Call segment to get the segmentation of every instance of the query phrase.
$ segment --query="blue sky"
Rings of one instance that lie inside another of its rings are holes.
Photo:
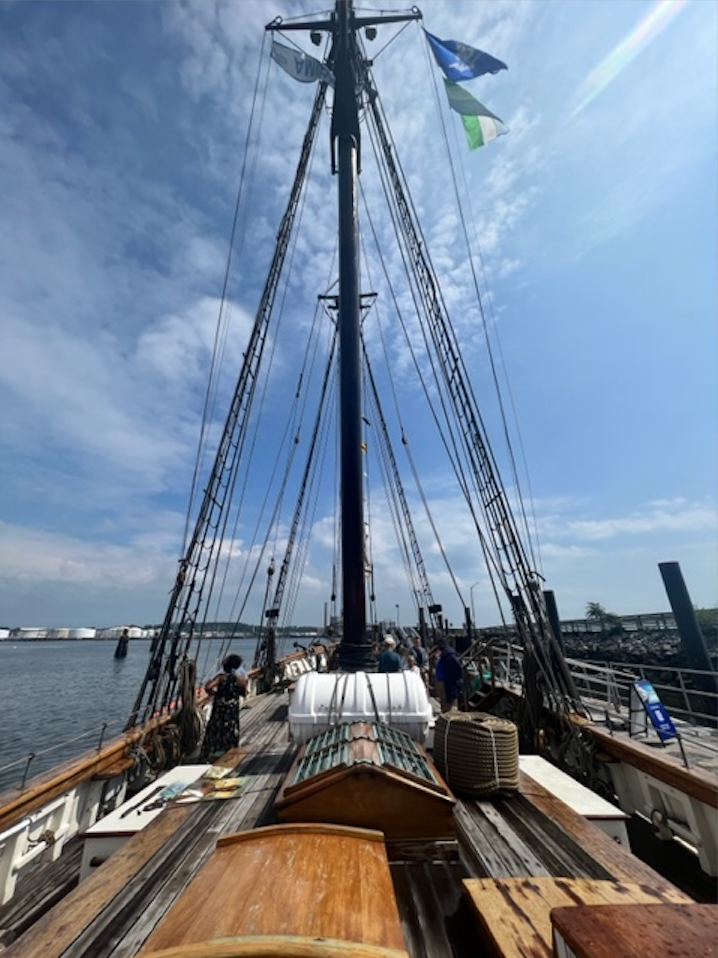
[[[509,70],[473,81],[469,89],[508,124],[509,134],[469,154],[458,117],[433,98],[438,71],[429,62],[416,24],[383,50],[392,29],[372,45],[377,81],[435,260],[448,276],[447,300],[457,308],[459,333],[478,393],[487,367],[480,333],[463,315],[454,229],[441,195],[448,181],[437,107],[449,133],[449,147],[470,199],[469,218],[481,251],[493,332],[501,351],[528,469],[543,574],[564,618],[580,616],[590,600],[621,614],[668,609],[657,563],[679,561],[695,605],[718,604],[717,473],[718,4],[704,0],[670,3],[645,0],[433,0],[421,6],[426,30],[483,48],[508,64]],[[306,2],[169,3],[0,2],[0,471],[0,625],[102,626],[161,621],[179,555],[244,141],[257,78],[267,21],[322,9]],[[315,89],[295,83],[272,64],[257,183],[263,201],[255,219],[242,222],[250,261],[233,288],[226,367],[237,369]],[[446,540],[463,557],[458,571],[464,602],[472,601],[479,625],[497,622],[482,570],[429,455],[424,464]],[[333,217],[333,199],[310,221],[309,238],[296,250],[313,297],[326,280],[318,229]],[[374,558],[385,588],[379,612],[387,617],[412,603],[381,533]],[[326,580],[296,606],[296,621],[321,622]],[[288,378],[300,343],[291,324],[278,354]],[[407,354],[396,352],[397,381],[411,388]],[[450,619],[459,619],[459,602],[449,594],[442,599]],[[326,132],[317,151],[326,159]]]

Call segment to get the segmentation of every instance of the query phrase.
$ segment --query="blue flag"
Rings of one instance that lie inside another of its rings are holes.
[[[488,73],[495,74],[504,69],[508,69],[505,63],[484,52],[459,41],[449,40],[442,40],[424,31],[435,59],[449,80],[458,81],[474,78]]]

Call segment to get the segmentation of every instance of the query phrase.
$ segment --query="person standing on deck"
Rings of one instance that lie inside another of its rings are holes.
[[[378,658],[378,671],[383,673],[394,672],[400,672],[403,668],[403,662],[401,657],[396,651],[396,642],[392,636],[385,636],[383,643],[383,647]]]
[[[429,660],[429,656],[427,650],[421,645],[421,636],[415,633],[413,640],[413,645],[411,653],[415,660],[425,684],[427,683]]]
[[[208,682],[205,687],[206,692],[213,697],[212,711],[205,733],[201,755],[202,759],[208,761],[238,745],[240,732],[239,723],[240,697],[246,695],[247,685],[247,673],[242,667],[242,657],[236,654],[230,654],[222,662],[223,671]]]
[[[446,643],[446,639],[439,639],[436,646],[440,651],[440,658],[437,664],[436,675],[439,680],[443,682],[443,692],[442,711],[449,711],[457,708],[459,695],[462,687],[463,670],[459,659],[454,648]]]

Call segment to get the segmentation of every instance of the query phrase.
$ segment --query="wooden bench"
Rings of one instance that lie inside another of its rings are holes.
[[[492,953],[503,958],[553,958],[551,909],[582,905],[655,904],[671,903],[680,904],[690,903],[691,899],[677,889],[656,890],[644,885],[603,880],[558,878],[466,879],[464,885],[469,896],[485,943]]]
[[[273,938],[285,943],[285,954],[297,954],[288,943],[298,940],[308,947],[318,939],[329,940],[353,954],[358,946],[368,946],[406,957],[404,939],[382,832],[352,827],[302,823],[270,826],[221,837],[215,851],[146,942],[141,955],[172,948],[172,954],[195,954],[191,946],[202,946],[204,955],[216,939],[234,939],[233,947],[240,948],[242,940]]]

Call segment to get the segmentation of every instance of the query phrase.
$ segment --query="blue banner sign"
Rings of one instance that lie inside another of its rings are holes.
[[[651,682],[644,680],[639,680],[634,683],[634,688],[638,697],[643,705],[646,712],[650,718],[660,738],[664,741],[677,735],[677,731],[671,719],[662,703]]]

